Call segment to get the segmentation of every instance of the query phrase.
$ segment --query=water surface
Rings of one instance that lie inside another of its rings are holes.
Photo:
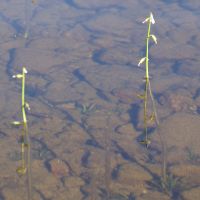
[[[0,110],[1,114],[0,135],[1,162],[0,169],[0,199],[7,200],[27,200],[27,191],[25,177],[20,177],[15,173],[20,161],[20,128],[11,127],[10,122],[20,118],[20,82],[11,79],[13,74],[20,73],[22,66],[26,66],[28,70],[26,86],[26,96],[31,108],[28,114],[28,122],[32,145],[32,173],[33,199],[52,200],[112,200],[151,200],[155,199],[188,200],[198,199],[200,188],[200,141],[199,128],[200,116],[199,57],[200,4],[198,0],[192,2],[163,0],[124,1],[118,0],[103,1],[99,0],[68,0],[28,1],[1,0],[0,17],[0,64]],[[143,92],[144,84],[142,80],[145,74],[144,67],[137,67],[138,60],[145,54],[145,37],[147,27],[141,23],[148,15],[150,11],[154,13],[156,24],[152,26],[152,33],[158,37],[158,45],[150,44],[150,73],[152,77],[151,83],[161,124],[158,130],[154,125],[149,126],[152,142],[148,150],[138,142],[143,136],[143,102],[136,96]],[[162,148],[159,138],[159,133],[164,136],[167,153],[167,161],[168,185],[167,192],[163,190],[160,183],[162,156]]]

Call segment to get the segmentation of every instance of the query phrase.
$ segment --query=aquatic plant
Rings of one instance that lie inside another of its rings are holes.
[[[91,104],[87,103],[85,104],[78,104],[77,107],[80,111],[82,115],[83,114],[88,115],[90,113],[96,110],[96,104],[92,103]]]
[[[143,99],[144,105],[144,111],[143,115],[144,121],[144,130],[145,138],[141,143],[146,145],[147,148],[151,142],[148,136],[148,123],[151,122],[156,121],[157,125],[159,124],[159,123],[156,110],[155,102],[151,87],[150,83],[149,70],[149,40],[152,39],[156,45],[157,43],[157,39],[155,35],[151,34],[151,24],[155,24],[155,21],[152,13],[150,13],[149,17],[148,17],[142,22],[148,24],[148,28],[146,38],[146,53],[145,57],[141,58],[138,64],[138,66],[145,62],[145,69],[146,71],[144,79],[145,79],[145,87],[144,92],[142,95],[138,95],[139,99]],[[148,108],[147,108],[149,100],[148,95],[149,93],[151,101],[152,102],[153,110],[152,114],[149,117],[148,114]]]
[[[168,185],[167,182],[168,182],[167,177],[167,164],[166,147],[164,135],[161,135],[160,131],[159,130],[159,121],[156,109],[156,106],[150,82],[149,69],[149,43],[151,38],[156,45],[157,43],[157,39],[155,35],[151,33],[151,24],[155,24],[155,21],[152,13],[150,13],[149,17],[148,17],[142,22],[148,24],[148,26],[146,38],[146,52],[145,57],[141,58],[138,64],[139,67],[142,63],[145,63],[145,86],[144,93],[140,95],[138,95],[139,98],[143,100],[143,108],[144,106],[143,117],[144,127],[143,134],[145,135],[144,140],[140,141],[142,145],[143,144],[148,148],[151,142],[148,135],[148,123],[151,122],[155,122],[157,126],[158,132],[158,136],[159,134],[162,150],[162,164],[161,168],[162,174],[162,180],[164,184],[164,185]],[[150,95],[150,99],[152,107],[152,112],[149,117],[148,113],[149,97]]]
[[[163,178],[159,178],[159,179],[153,181],[151,184],[154,188],[157,188],[157,190],[166,194],[171,197],[176,196],[178,195],[179,191],[184,189],[184,188],[181,182],[181,178],[173,175],[173,174],[169,172],[166,176],[166,180],[163,180]]]
[[[22,126],[21,141],[21,166],[19,166],[16,170],[17,174],[21,176],[27,174],[28,188],[28,200],[31,200],[32,187],[31,184],[31,148],[30,139],[28,131],[27,118],[26,113],[26,109],[30,110],[30,107],[28,103],[26,102],[25,97],[25,83],[27,71],[25,67],[22,68],[22,72],[21,74],[13,75],[13,78],[21,79],[22,81],[21,100],[21,109],[22,121],[13,121],[12,124],[18,126]]]
[[[161,183],[162,185],[163,190],[170,196],[173,196],[173,192],[174,193],[178,190],[180,183],[181,178],[179,177],[174,176],[173,174],[170,174],[166,176],[166,180],[164,181],[163,179]]]
[[[187,149],[186,147],[187,159],[191,164],[198,165],[200,162],[200,155],[195,153],[192,149],[188,147]]]

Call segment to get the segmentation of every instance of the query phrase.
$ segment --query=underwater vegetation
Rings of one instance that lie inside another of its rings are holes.
[[[83,114],[88,115],[90,113],[95,111],[96,109],[96,105],[92,103],[90,104],[78,104],[77,107],[80,111],[82,115]]]
[[[179,177],[174,176],[174,175],[170,173],[166,175],[166,178],[165,183],[160,177],[158,180],[152,181],[150,185],[155,189],[155,188],[159,191],[164,193],[168,195],[169,197],[174,198],[177,196],[179,196],[179,192],[177,191],[181,191],[180,190],[183,186],[181,184],[181,178]]]
[[[32,189],[31,180],[31,146],[29,134],[28,129],[27,118],[26,113],[26,109],[30,110],[30,107],[28,103],[26,102],[25,97],[25,83],[27,71],[25,67],[22,68],[22,73],[20,74],[13,75],[13,78],[21,79],[22,84],[21,97],[21,111],[22,121],[13,121],[12,124],[16,126],[22,126],[21,139],[21,166],[19,166],[16,170],[17,174],[20,176],[27,175],[28,189],[28,200],[31,200]]]

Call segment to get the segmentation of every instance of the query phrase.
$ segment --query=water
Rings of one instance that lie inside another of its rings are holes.
[[[0,113],[0,150],[1,163],[0,168],[0,199],[7,200],[27,200],[26,177],[20,177],[15,173],[20,161],[20,128],[11,127],[10,122],[20,119],[20,95],[21,87],[20,82],[12,79],[13,74],[20,73],[22,66],[26,66],[28,70],[26,86],[26,98],[31,108],[27,115],[32,144],[32,194],[33,200],[60,200],[64,199],[89,200],[133,199],[144,200],[162,199],[181,200],[185,199],[190,200],[198,199],[200,188],[200,146],[199,125],[200,120],[199,53],[200,5],[199,1],[186,2],[181,0],[171,1],[145,0],[141,1],[121,0],[104,1],[100,0],[71,0],[27,1],[1,0],[0,17],[0,64]],[[144,91],[144,84],[142,80],[145,74],[144,67],[137,67],[138,62],[145,52],[145,45],[146,25],[141,23],[152,10],[157,24],[152,26],[152,33],[158,37],[158,45],[150,44],[150,67],[151,85],[155,98],[160,124],[159,128],[152,124],[148,128],[151,139],[151,143],[148,149],[139,143],[143,136],[143,101],[137,97]],[[163,150],[160,140],[162,134],[165,143],[167,176],[164,189],[161,185]],[[24,37],[27,32],[29,37]]]

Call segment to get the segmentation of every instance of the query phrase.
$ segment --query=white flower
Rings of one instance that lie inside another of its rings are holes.
[[[152,13],[150,13],[150,22],[153,24],[155,24],[155,21]]]
[[[23,71],[26,75],[28,73],[27,69],[24,67],[23,66]]]

